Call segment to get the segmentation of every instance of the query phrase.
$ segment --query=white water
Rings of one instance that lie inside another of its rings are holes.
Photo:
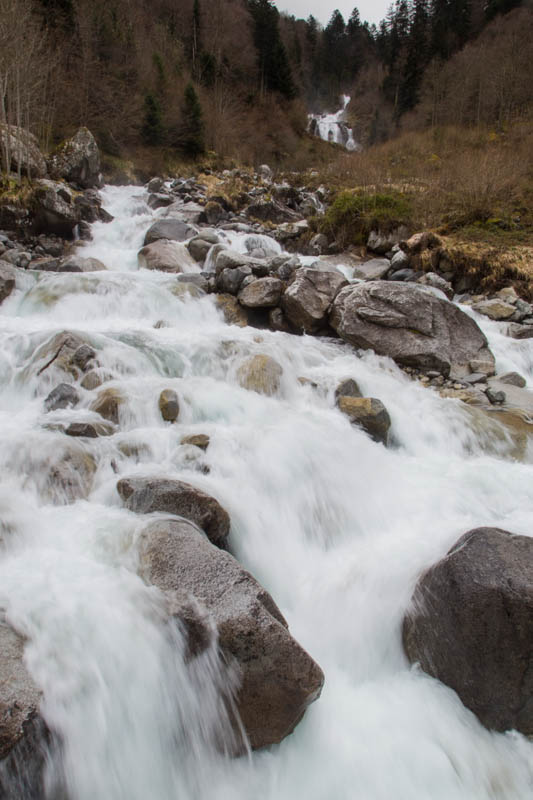
[[[309,115],[310,125],[314,121],[318,136],[325,141],[333,142],[344,146],[347,150],[352,151],[359,150],[360,146],[354,141],[353,131],[346,123],[346,110],[351,98],[344,94],[341,99],[343,104],[338,111],[332,114]]]
[[[15,628],[28,636],[27,664],[45,693],[44,717],[65,738],[62,764],[58,755],[49,780],[62,773],[70,800],[489,800],[526,800],[533,789],[533,748],[521,735],[488,733],[451,690],[408,666],[401,648],[400,625],[418,575],[468,529],[488,523],[530,536],[533,486],[531,465],[510,461],[507,437],[492,445],[472,429],[466,409],[410,382],[388,359],[356,354],[338,342],[226,326],[210,297],[175,296],[173,276],[137,270],[135,256],[152,217],[138,189],[109,188],[102,194],[115,222],[94,225],[95,242],[82,253],[99,257],[114,271],[86,275],[27,275],[27,285],[0,306],[0,464],[4,478],[0,499],[0,532],[5,542],[0,561],[0,605]],[[118,477],[136,472],[185,479],[216,496],[232,516],[231,550],[270,591],[289,622],[292,632],[324,669],[327,681],[321,698],[308,711],[298,729],[277,748],[234,761],[218,755],[212,742],[227,729],[219,707],[227,679],[211,652],[193,674],[183,663],[180,634],[165,627],[159,596],[136,576],[136,541],[144,520],[122,509],[115,487]],[[119,434],[82,442],[42,427],[47,422],[90,418],[91,393],[84,394],[80,408],[44,415],[42,399],[58,380],[28,368],[37,345],[65,328],[86,333],[98,351],[99,361],[129,398]],[[392,416],[393,446],[388,449],[369,440],[334,408],[334,389],[341,378],[356,377],[364,393],[382,399]],[[67,445],[94,454],[98,467],[91,495],[68,506],[51,503],[45,469]],[[269,398],[245,391],[236,382],[237,365],[249,353],[269,353],[284,367],[280,397]],[[503,338],[498,323],[483,323],[503,369],[518,368],[532,380],[533,345]],[[176,388],[181,403],[180,424],[168,427],[160,418],[156,401],[162,388]],[[209,433],[212,442],[204,458],[212,472],[202,475],[190,449],[178,444],[183,435],[194,432]],[[301,376],[320,384],[318,390],[298,383]]]

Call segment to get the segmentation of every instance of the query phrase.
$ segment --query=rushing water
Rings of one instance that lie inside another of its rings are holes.
[[[310,123],[311,127],[321,139],[342,145],[349,151],[354,151],[360,149],[360,147],[355,140],[353,135],[353,131],[346,122],[346,111],[351,99],[348,95],[342,95],[342,107],[337,112],[330,114],[313,114],[309,116]]]
[[[0,562],[0,604],[12,624],[28,637],[27,664],[44,691],[43,715],[64,741],[47,776],[51,787],[60,779],[70,800],[480,800],[526,800],[533,788],[533,749],[521,735],[488,733],[447,687],[408,666],[401,647],[400,624],[420,570],[440,557],[462,533],[477,525],[496,525],[530,536],[533,493],[530,463],[512,462],[505,432],[495,444],[475,428],[465,408],[411,382],[387,359],[368,353],[361,356],[339,342],[227,326],[211,297],[176,293],[176,277],[137,269],[136,254],[152,217],[139,188],[107,188],[102,195],[116,221],[93,226],[94,240],[82,253],[103,259],[110,271],[83,275],[26,274],[26,284],[0,307],[0,463],[4,479],[0,495],[0,533],[5,541]],[[271,592],[290,624],[292,633],[321,665],[327,678],[321,699],[310,707],[298,729],[279,746],[234,761],[220,756],[214,742],[226,729],[220,700],[227,681],[213,652],[208,652],[193,673],[183,660],[180,635],[165,624],[159,594],[136,577],[136,542],[144,520],[122,508],[115,487],[118,477],[135,473],[185,479],[216,496],[232,516],[231,551]],[[32,367],[35,348],[61,330],[81,331],[98,351],[99,362],[129,399],[118,434],[93,440],[73,440],[45,425],[95,417],[86,391],[78,408],[44,414],[43,397],[59,381]],[[382,399],[391,414],[393,442],[389,450],[370,440],[335,409],[334,390],[340,379],[354,376],[365,394]],[[46,481],[47,468],[68,447],[93,456],[98,466],[89,499],[62,505]],[[279,397],[265,397],[239,388],[235,373],[244,355],[267,352],[284,367]],[[516,368],[533,379],[533,345],[504,338],[497,323],[483,322],[502,369]],[[156,402],[162,388],[174,388],[180,396],[180,422],[172,427],[162,421]],[[204,457],[211,471],[204,475],[191,449],[179,443],[189,433],[208,433],[212,442]],[[247,247],[232,233],[231,246]],[[319,389],[298,382],[308,377]]]

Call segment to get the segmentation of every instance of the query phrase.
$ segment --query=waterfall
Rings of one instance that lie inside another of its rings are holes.
[[[360,145],[354,140],[353,131],[346,123],[346,111],[351,99],[348,95],[343,95],[341,99],[342,103],[341,108],[336,112],[332,114],[313,114],[309,115],[309,129],[325,141],[329,141],[343,146],[350,151],[355,151],[360,149]]]
[[[212,296],[176,290],[176,276],[137,269],[136,253],[154,216],[136,187],[106,187],[101,196],[114,221],[92,225],[94,239],[82,252],[101,259],[109,270],[87,274],[26,273],[25,283],[0,306],[0,459],[3,481],[0,491],[0,606],[10,624],[27,637],[26,664],[44,694],[42,714],[61,740],[46,770],[51,796],[75,800],[247,800],[526,800],[533,785],[533,748],[523,736],[486,731],[450,689],[409,666],[401,645],[401,622],[420,572],[443,555],[462,533],[478,525],[493,525],[531,536],[532,452],[523,463],[512,460],[505,435],[496,447],[474,426],[468,409],[412,382],[390,359],[356,351],[339,341],[227,325]],[[234,689],[234,678],[212,647],[193,670],[184,656],[181,632],[167,623],[160,593],[137,577],[139,533],[146,521],[124,508],[115,489],[118,478],[134,473],[189,480],[215,496],[231,515],[231,552],[272,593],[295,637],[325,670],[325,689],[293,734],[272,749],[231,760],[220,752],[219,741],[230,736],[225,700]],[[83,390],[79,407],[44,413],[43,399],[57,381],[34,368],[36,350],[64,330],[80,333],[97,351],[100,368],[127,400],[119,430],[92,440],[70,440],[60,429],[72,421],[97,418],[90,410],[91,393]],[[382,399],[392,418],[392,446],[386,449],[352,426],[335,406],[335,387],[352,376],[366,395]],[[283,368],[279,396],[269,397],[244,390],[235,377],[242,358],[258,352],[273,357]],[[504,338],[500,324],[486,320],[482,324],[502,370],[515,368],[533,380],[533,343]],[[94,472],[91,490],[71,503],[52,493],[47,476],[62,454]],[[162,421],[156,400],[163,388],[175,389],[180,399],[180,421],[173,427]],[[211,439],[205,458],[210,472],[199,471],[180,438],[197,432]],[[231,232],[231,245],[242,252],[271,242]]]

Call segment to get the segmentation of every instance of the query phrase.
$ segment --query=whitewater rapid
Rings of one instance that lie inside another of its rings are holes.
[[[411,382],[389,359],[356,352],[341,342],[226,325],[212,298],[177,289],[176,276],[137,269],[136,255],[153,217],[141,188],[105,188],[103,204],[116,217],[111,224],[93,224],[94,240],[81,254],[101,258],[110,271],[87,274],[31,273],[0,309],[0,538],[0,605],[11,625],[27,637],[27,667],[44,692],[43,716],[64,742],[52,755],[46,774],[51,796],[80,800],[466,800],[526,800],[533,789],[533,747],[522,735],[488,732],[449,689],[408,665],[401,646],[401,622],[420,571],[436,560],[468,529],[489,524],[530,536],[533,501],[532,449],[523,463],[511,460],[512,443],[504,431],[496,444],[477,429],[466,407]],[[321,698],[309,708],[297,730],[277,747],[234,760],[224,758],[213,743],[226,726],[219,705],[226,678],[211,651],[194,673],[185,662],[179,632],[169,633],[158,592],[137,578],[137,539],[146,520],[122,508],[115,486],[119,478],[134,473],[187,480],[216,497],[231,515],[230,550],[272,594],[296,638],[321,666],[327,679]],[[91,419],[89,391],[77,408],[44,414],[43,399],[57,382],[29,367],[35,348],[63,329],[82,333],[98,351],[98,360],[128,400],[118,433],[92,440],[72,440],[49,425]],[[335,407],[334,388],[346,377],[354,377],[365,395],[380,398],[392,416],[392,444],[388,450],[351,425]],[[92,455],[98,468],[89,498],[62,505],[43,480],[47,464],[68,446]],[[244,356],[267,353],[283,366],[280,395],[268,398],[239,387],[236,372]],[[482,323],[502,370],[514,368],[533,380],[533,344],[504,338],[499,323]],[[164,423],[158,409],[159,392],[175,388],[180,400],[180,419],[175,426]],[[191,432],[210,435],[206,475],[191,448],[179,444]],[[231,233],[233,247],[244,238]]]

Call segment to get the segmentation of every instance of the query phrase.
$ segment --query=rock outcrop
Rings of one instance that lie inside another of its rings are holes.
[[[465,705],[475,713],[486,727],[500,731],[515,729],[529,736],[533,734],[533,538],[515,535],[497,528],[478,528],[467,533],[455,544],[444,558],[429,569],[419,580],[403,628],[404,647],[410,660],[419,663],[426,672],[455,690]]]
[[[86,189],[99,187],[101,183],[100,154],[94,137],[87,128],[81,127],[72,138],[62,143],[50,157],[48,163],[50,175],[55,179],[62,179]]]
[[[79,221],[78,210],[73,201],[73,195],[70,189],[62,183],[44,179],[38,181],[30,199],[30,206],[33,217],[33,226],[36,233],[56,234],[61,237],[69,239],[73,237],[74,229]]]
[[[320,696],[324,678],[321,669],[291,636],[285,620],[271,597],[231,555],[215,547],[191,524],[181,520],[161,520],[149,525],[143,532],[140,542],[140,573],[145,580],[166,592],[186,592],[206,610],[216,627],[222,656],[238,671],[239,687],[236,698],[236,707],[252,748],[256,749],[280,742],[291,733],[302,717],[308,705]]]
[[[341,337],[356,347],[373,350],[380,355],[391,356],[399,365],[439,371],[445,376],[462,377],[472,372],[494,373],[495,362],[484,335],[475,322],[455,305],[431,294],[426,290],[402,283],[375,281],[346,287],[335,297],[329,322]]]
[[[37,138],[32,133],[25,129],[17,126],[0,124],[0,145],[3,151],[9,151],[12,172],[18,172],[20,167],[21,174],[33,179],[47,177],[47,167],[45,159],[40,150]]]

